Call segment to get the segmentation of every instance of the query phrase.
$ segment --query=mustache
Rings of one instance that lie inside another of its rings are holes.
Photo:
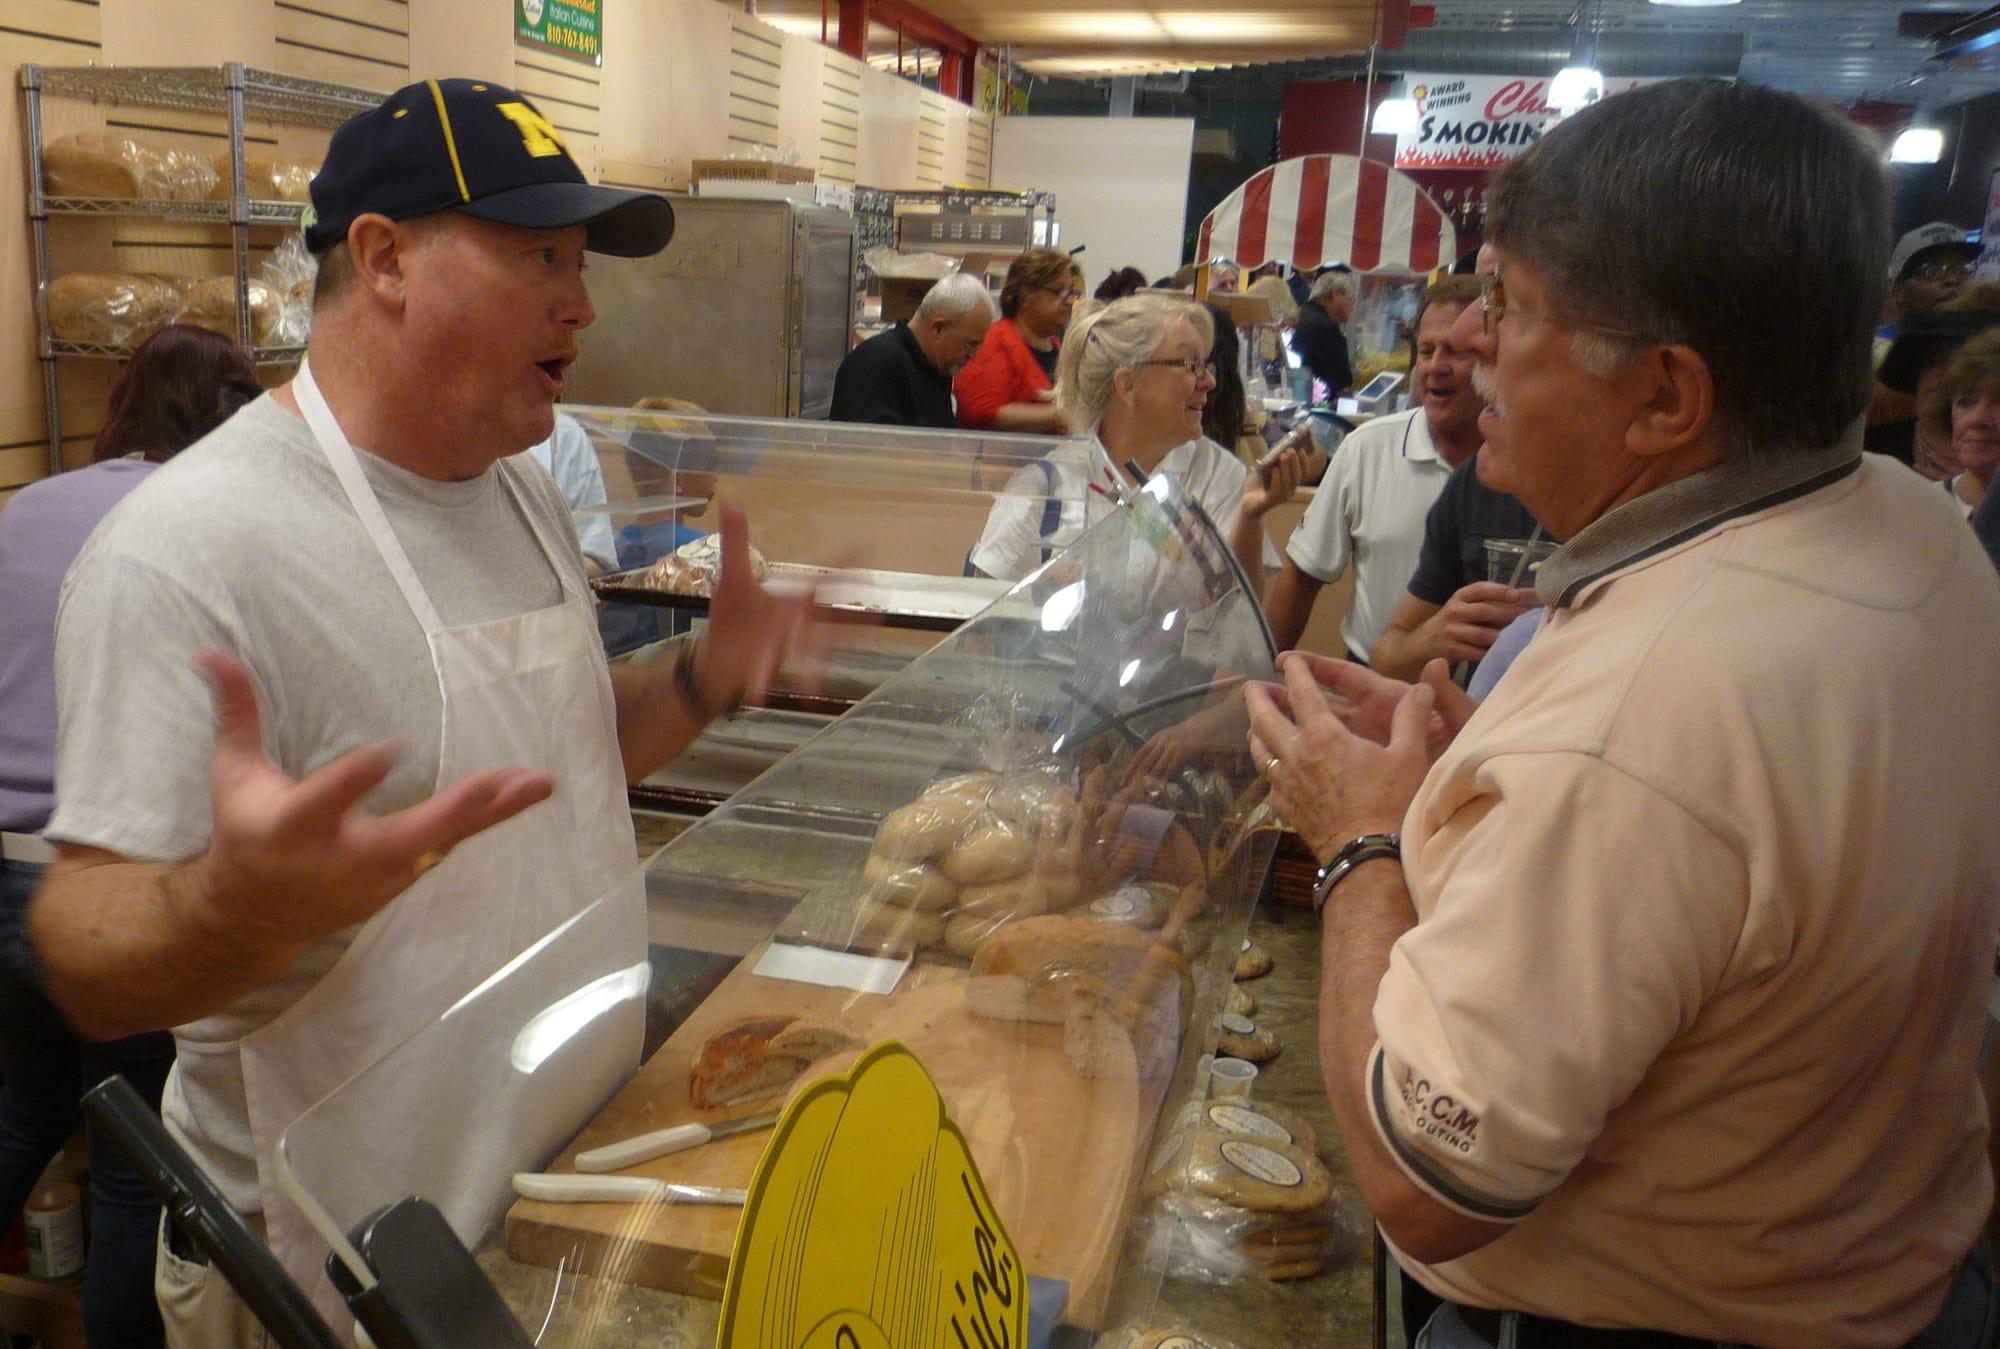
[[[1488,405],[1500,410],[1498,392],[1494,385],[1490,367],[1483,364],[1475,364],[1472,369],[1471,382],[1475,393]]]

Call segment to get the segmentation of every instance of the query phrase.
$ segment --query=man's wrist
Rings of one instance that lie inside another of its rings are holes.
[[[724,703],[703,691],[701,675],[707,648],[705,638],[697,636],[685,642],[675,656],[671,674],[674,687],[684,703],[704,722],[733,711],[740,705],[740,698],[733,698]]]
[[[1356,869],[1365,863],[1378,860],[1395,860],[1400,866],[1401,842],[1399,834],[1384,830],[1356,834],[1334,850],[1319,869],[1313,889],[1313,903],[1316,914],[1322,910],[1331,892]]]

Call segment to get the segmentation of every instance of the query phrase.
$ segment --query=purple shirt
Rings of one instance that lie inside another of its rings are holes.
[[[38,834],[52,813],[57,724],[53,652],[58,601],[64,577],[90,534],[105,515],[156,467],[136,460],[113,460],[39,481],[19,491],[0,513],[0,647],[0,829]]]

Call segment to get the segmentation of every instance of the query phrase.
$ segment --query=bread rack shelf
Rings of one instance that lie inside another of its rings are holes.
[[[22,66],[20,70],[30,177],[28,203],[35,274],[38,353],[43,365],[50,473],[63,470],[60,382],[62,362],[68,358],[117,359],[130,353],[126,346],[60,340],[52,332],[47,291],[52,274],[49,231],[52,220],[98,217],[212,226],[229,229],[238,341],[259,365],[295,363],[304,348],[255,344],[249,294],[251,229],[292,229],[300,224],[304,203],[253,198],[247,194],[245,164],[246,124],[329,130],[381,101],[382,93],[227,63],[211,67]],[[46,192],[43,168],[47,99],[91,105],[107,124],[124,108],[163,110],[212,118],[198,135],[226,136],[232,184],[229,198],[195,201],[50,195]]]

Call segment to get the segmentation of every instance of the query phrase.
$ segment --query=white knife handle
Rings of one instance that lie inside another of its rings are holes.
[[[740,1206],[748,1202],[746,1189],[671,1184],[644,1177],[636,1177],[520,1172],[512,1176],[514,1191],[523,1198],[545,1202],[671,1203]]]
[[[663,1182],[643,1177],[592,1176],[523,1172],[513,1175],[514,1189],[521,1197],[548,1202],[607,1202],[632,1203],[661,1200],[664,1187]]]
[[[593,1173],[615,1171],[658,1157],[710,1142],[711,1133],[708,1127],[698,1122],[691,1122],[637,1136],[579,1154],[575,1160],[577,1171]]]

